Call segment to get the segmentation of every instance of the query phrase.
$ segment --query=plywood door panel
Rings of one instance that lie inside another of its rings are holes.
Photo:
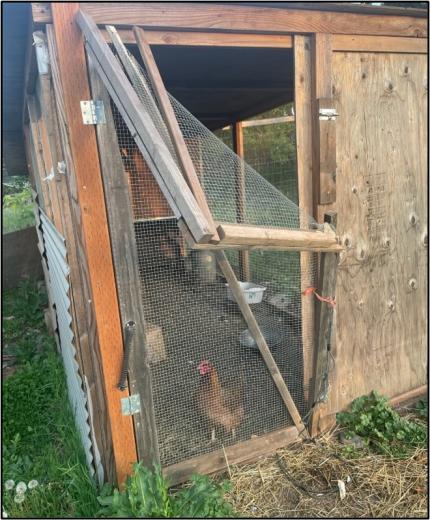
[[[425,243],[427,231],[427,60],[425,55],[395,54],[346,53],[336,52],[333,56],[333,88],[338,114],[336,131],[337,147],[337,192],[338,232],[348,249],[341,257],[337,280],[336,300],[337,304],[336,365],[329,406],[330,413],[336,412],[356,397],[375,389],[390,397],[420,386],[426,382],[427,251]]]

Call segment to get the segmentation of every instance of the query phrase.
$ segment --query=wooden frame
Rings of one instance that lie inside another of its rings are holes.
[[[146,28],[164,28],[196,30],[227,31],[239,31],[266,33],[323,33],[423,37],[427,36],[427,19],[408,16],[377,15],[337,12],[327,12],[322,16],[320,11],[295,9],[263,8],[247,6],[201,4],[198,9],[191,3],[176,3],[168,6],[164,3],[153,2],[149,3],[107,3],[89,2],[84,4],[86,11],[98,25],[114,24],[124,26],[140,25]],[[34,23],[50,23],[52,18],[50,4],[34,3],[32,6]],[[161,21],[159,12],[163,13]]]
[[[135,441],[131,417],[122,415],[120,407],[120,391],[116,388],[122,360],[122,333],[107,220],[96,136],[94,127],[82,124],[81,114],[78,108],[81,100],[85,100],[90,98],[83,38],[82,34],[75,22],[75,16],[79,8],[78,4],[64,4],[52,3],[55,37],[58,53],[58,64],[64,96],[65,117],[68,123],[68,134],[75,167],[76,187],[81,213],[81,225],[89,271],[92,301],[97,319],[97,328],[100,347],[100,359],[103,369],[107,405],[111,428],[114,454],[118,480],[122,484],[136,458]]]

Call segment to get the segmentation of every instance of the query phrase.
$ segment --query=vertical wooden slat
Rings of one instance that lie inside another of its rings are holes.
[[[118,305],[109,234],[95,130],[93,126],[83,124],[79,101],[91,99],[88,80],[83,37],[75,21],[76,14],[79,10],[79,3],[52,3],[55,38],[57,46],[59,71],[64,95],[65,118],[68,124],[68,135],[75,168],[77,198],[81,212],[82,235],[86,253],[92,298],[97,324],[101,360],[106,391],[107,407],[111,425],[113,448],[118,480],[122,484],[137,457],[132,418],[121,414],[120,400],[123,395],[116,387],[119,376],[123,353],[122,330]]]
[[[104,185],[106,205],[109,217],[109,224],[121,312],[122,322],[134,321],[136,326],[131,353],[129,369],[129,381],[131,392],[140,394],[141,404],[141,412],[133,417],[135,428],[139,459],[150,467],[155,463],[159,463],[158,443],[153,404],[150,367],[148,361],[146,326],[142,305],[142,299],[137,247],[135,237],[129,187],[120,152],[110,102],[110,98],[90,59],[89,63],[90,83],[93,98],[103,101],[105,111],[106,123],[97,126],[97,135]]]
[[[244,165],[241,163],[237,168],[235,180],[236,206],[236,218],[238,223],[242,223],[245,222],[246,195],[245,186],[245,174]],[[235,153],[243,160],[244,158],[244,139],[242,122],[236,122],[232,125],[233,137],[233,148]],[[239,267],[241,279],[243,281],[250,281],[250,274],[249,251],[239,251]]]
[[[329,381],[329,377],[330,371],[333,365],[331,350],[334,310],[333,306],[325,302],[318,301],[316,310],[317,338],[315,346],[314,374],[311,394],[312,400],[314,406],[310,422],[310,434],[312,438],[320,433],[319,421],[324,414],[325,403],[328,399]],[[320,272],[317,291],[319,295],[330,298],[334,298],[336,287],[336,280],[338,257],[337,253],[321,253],[320,264]],[[336,228],[336,213],[330,212],[325,215],[324,220]]]
[[[312,107],[311,76],[312,72],[311,53],[311,40],[310,36],[294,35],[294,54],[295,114],[297,169],[299,207],[301,211],[301,227],[305,227],[307,223],[307,216],[313,214],[312,169]],[[300,252],[301,278],[301,308],[302,330],[303,360],[303,379],[305,399],[308,399],[313,367],[315,312],[314,299],[303,294],[306,288],[314,286],[315,281],[313,269],[316,264],[316,254],[309,252]]]
[[[315,33],[312,37],[311,41],[312,45],[312,83],[313,141],[314,145],[313,164],[313,214],[316,219],[318,216],[318,204],[328,204],[334,202],[336,196],[334,172],[328,170],[324,167],[328,166],[328,157],[336,153],[331,146],[330,150],[326,151],[327,143],[332,143],[334,121],[319,121],[319,115],[320,101],[332,98],[332,74],[331,70],[332,56],[332,34]],[[335,163],[335,156],[334,159],[330,159],[330,164]],[[322,104],[320,108],[326,108]]]

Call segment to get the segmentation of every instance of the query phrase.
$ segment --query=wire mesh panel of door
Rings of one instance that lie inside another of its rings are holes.
[[[118,110],[112,101],[112,107],[119,146],[128,178],[138,256],[144,314],[146,318],[149,355],[152,376],[155,413],[161,463],[167,465],[291,425],[292,421],[240,312],[217,269],[213,253],[208,250],[190,250],[182,236],[175,218]],[[299,411],[304,416],[309,408],[309,375],[312,364],[312,336],[311,304],[302,305],[302,289],[314,283],[316,264],[312,255],[303,262],[303,253],[279,251],[254,251],[250,257],[252,278],[243,289],[253,302],[251,307]],[[215,221],[294,229],[310,229],[313,220],[301,212],[297,206],[230,150],[175,99],[169,97]],[[145,70],[124,49],[120,49],[133,64],[134,69],[126,68],[129,78],[171,154],[179,164]],[[237,251],[229,251],[228,256],[238,275],[239,264]],[[238,190],[238,178],[242,179],[243,191]]]

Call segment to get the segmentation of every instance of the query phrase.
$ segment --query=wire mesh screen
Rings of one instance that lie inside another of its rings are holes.
[[[124,167],[128,175],[144,309],[147,325],[147,343],[151,368],[161,464],[168,465],[291,425],[291,419],[242,316],[216,266],[212,251],[189,249],[167,204],[139,151],[120,113],[112,102],[115,124]],[[314,260],[303,262],[299,253],[274,251],[268,252],[253,251],[250,255],[252,292],[246,294],[262,299],[252,304],[252,309],[283,377],[301,414],[308,412],[309,369],[312,365],[312,338],[311,307],[301,294],[304,285],[313,283],[316,266]],[[241,160],[171,96],[171,101],[215,220],[227,222],[240,222],[276,227],[308,229],[312,219],[301,213],[297,205]],[[173,156],[174,150],[145,73],[133,59],[133,68],[125,67],[138,94]],[[238,276],[240,272],[239,254],[231,250],[229,257]],[[245,179],[245,191],[238,196],[238,176]]]

